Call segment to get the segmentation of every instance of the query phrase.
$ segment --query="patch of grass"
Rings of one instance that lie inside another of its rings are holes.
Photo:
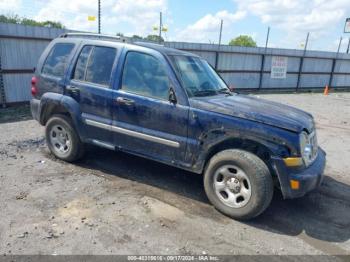
[[[13,122],[27,120],[32,119],[32,118],[30,110],[30,106],[27,104],[23,105],[10,106],[6,108],[0,108],[0,123]]]

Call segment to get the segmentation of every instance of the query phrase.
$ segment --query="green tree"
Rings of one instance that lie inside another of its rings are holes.
[[[115,34],[117,35],[115,36],[124,37],[124,34],[120,32],[119,32]]]
[[[58,28],[63,29],[65,28],[63,24],[61,22],[53,21],[48,21],[50,20],[42,22],[41,23],[42,25],[48,27]]]
[[[19,24],[21,20],[19,16],[17,15],[0,15],[0,22],[3,23],[10,23]]]
[[[41,22],[26,18],[21,18],[17,15],[0,15],[0,22],[4,23],[23,24],[21,25],[39,26],[48,27],[61,28],[61,29],[65,28],[60,22],[50,21],[45,21]]]
[[[143,40],[143,37],[138,35],[133,35],[132,38],[134,40]]]
[[[229,42],[229,45],[234,46],[240,46],[253,47],[257,47],[257,45],[256,43],[251,36],[245,35],[241,35],[233,39]]]
[[[160,37],[160,41],[159,40],[159,35],[148,35],[145,39],[148,41],[157,42],[164,42],[164,41],[163,37]]]

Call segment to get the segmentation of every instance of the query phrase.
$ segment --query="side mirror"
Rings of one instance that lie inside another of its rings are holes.
[[[173,87],[170,87],[169,90],[169,101],[174,104],[178,103],[177,102],[176,96],[174,91]]]

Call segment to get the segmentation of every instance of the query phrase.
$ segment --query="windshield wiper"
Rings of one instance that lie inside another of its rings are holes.
[[[207,96],[216,95],[218,94],[216,90],[200,90],[193,92],[193,95],[196,96]]]
[[[232,93],[229,89],[225,88],[221,88],[223,89],[220,89],[216,92],[224,94],[232,95]]]

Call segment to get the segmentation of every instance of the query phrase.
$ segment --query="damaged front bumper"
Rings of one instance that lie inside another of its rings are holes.
[[[326,162],[326,154],[319,146],[318,150],[317,157],[311,165],[307,167],[301,167],[299,168],[286,166],[285,162],[282,158],[276,157],[272,157],[272,166],[279,179],[281,190],[284,198],[287,199],[302,197],[307,193],[315,189],[322,183],[323,177],[323,173],[325,168]]]

